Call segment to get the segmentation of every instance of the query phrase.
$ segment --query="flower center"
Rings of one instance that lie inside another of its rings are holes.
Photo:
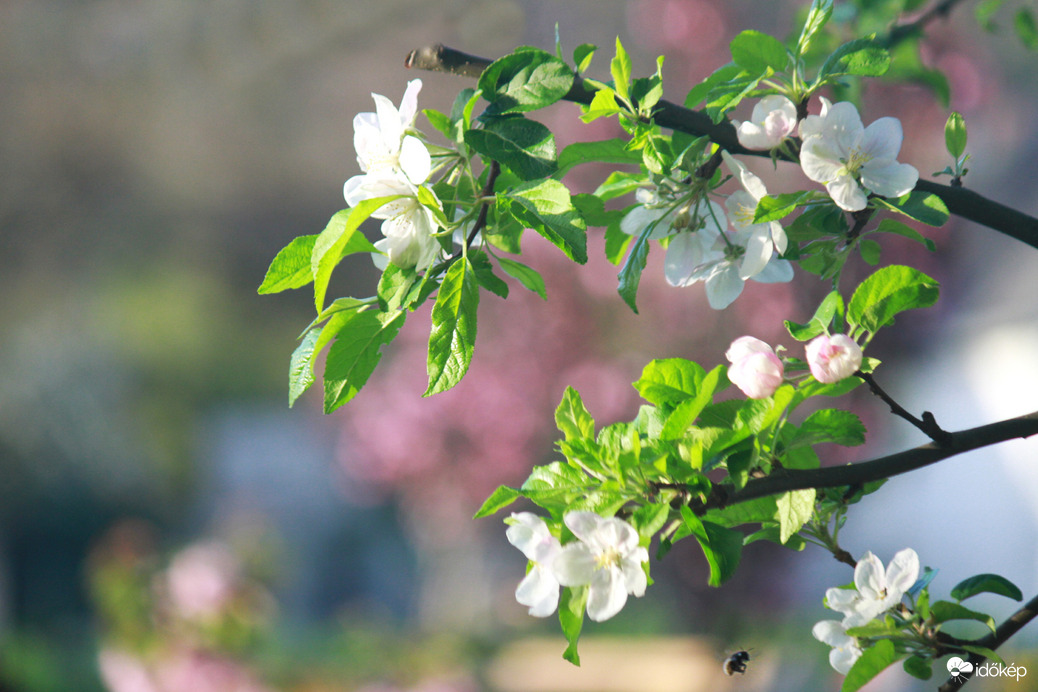
[[[620,566],[622,558],[621,553],[615,548],[610,547],[597,554],[595,560],[596,569],[605,569],[614,566]]]
[[[859,169],[873,158],[870,154],[864,152],[857,148],[854,148],[847,159],[843,161],[846,170],[848,174],[853,175],[857,173]]]
[[[739,204],[737,207],[732,213],[739,225],[744,226],[753,225],[755,212],[755,208],[745,204]]]

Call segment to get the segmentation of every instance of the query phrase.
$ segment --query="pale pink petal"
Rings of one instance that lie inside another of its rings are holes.
[[[884,197],[900,197],[915,188],[918,180],[918,170],[909,164],[888,160],[874,160],[865,164],[861,170],[862,183],[873,192]]]

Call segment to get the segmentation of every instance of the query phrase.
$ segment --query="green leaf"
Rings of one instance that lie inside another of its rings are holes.
[[[616,39],[616,53],[610,64],[610,73],[613,78],[615,91],[624,99],[629,99],[629,86],[631,82],[632,68],[632,63],[618,36]]]
[[[585,585],[580,587],[567,587],[562,589],[558,611],[561,628],[568,644],[562,658],[579,667],[580,661],[577,648],[583,622],[584,612],[588,596],[588,589]]]
[[[699,530],[693,532],[704,553],[708,563],[709,571],[708,585],[717,587],[725,583],[734,575],[740,561],[744,538],[743,533],[706,521],[701,521]],[[691,509],[686,514],[687,507],[682,507],[682,515],[688,523],[687,514],[691,514]]]
[[[518,279],[524,287],[537,294],[543,299],[547,299],[545,285],[543,279],[537,271],[522,263],[503,257],[496,257],[497,260],[503,271],[514,278]]]
[[[469,258],[472,264],[473,270],[479,285],[483,287],[502,298],[507,298],[509,292],[509,288],[508,284],[495,274],[493,268],[486,253],[481,251],[476,250],[474,251],[469,251]]]
[[[785,46],[777,39],[767,34],[752,30],[747,30],[740,33],[731,40],[729,47],[734,62],[748,72],[754,74],[762,74],[769,68],[776,72],[784,72],[788,65],[789,57]]]
[[[518,115],[491,119],[484,128],[467,130],[464,135],[465,143],[480,154],[507,167],[523,180],[535,180],[549,176],[556,171],[556,145],[551,131],[540,123]]]
[[[647,258],[649,250],[648,237],[651,233],[651,229],[647,229],[634,240],[632,247],[618,275],[618,293],[633,312],[638,313],[636,301],[637,293],[640,282],[641,275],[647,263]]]
[[[665,440],[681,438],[706,406],[711,403],[714,393],[725,387],[727,381],[724,377],[727,371],[725,365],[718,365],[703,377],[694,396],[681,401],[667,418],[659,437]]]
[[[563,251],[567,257],[580,264],[587,263],[586,224],[573,204],[568,190],[565,185],[555,179],[548,179],[521,184],[507,192],[507,196],[512,202],[510,209],[515,217]]]
[[[965,150],[967,142],[967,132],[965,122],[963,116],[959,113],[953,111],[948,118],[945,127],[945,138],[947,150],[956,161],[961,157]]]
[[[928,225],[938,227],[943,225],[949,219],[949,212],[943,200],[936,194],[914,191],[898,199],[886,199],[880,198],[876,200],[880,205]]]
[[[844,75],[870,76],[872,77],[884,75],[889,69],[891,60],[889,52],[877,42],[871,39],[855,39],[844,44],[831,54],[820,69],[817,82]]]
[[[563,60],[543,50],[529,47],[524,47],[495,61],[484,70],[478,81],[478,86],[486,100],[491,103],[494,114],[516,113],[540,109],[559,101],[571,89],[574,78],[573,73]]]
[[[595,162],[603,162],[622,165],[626,164],[637,165],[641,160],[641,154],[628,148],[628,142],[623,139],[616,138],[607,140],[580,142],[576,142],[564,148],[558,158],[558,168],[554,176],[560,178],[572,168],[581,164]]]
[[[312,365],[314,350],[319,334],[319,330],[310,330],[303,337],[299,345],[294,351],[290,359],[289,382],[289,407],[293,406],[298,397],[309,388],[315,380]]]
[[[644,367],[640,378],[632,384],[643,398],[658,406],[673,406],[695,396],[706,374],[704,368],[696,363],[682,358],[654,359]]]
[[[707,98],[708,94],[717,87],[734,79],[742,72],[742,68],[732,62],[716,70],[699,84],[692,88],[687,95],[684,104],[688,108],[694,108]]]
[[[810,321],[806,324],[800,324],[787,320],[784,323],[791,336],[798,341],[808,341],[826,332],[835,317],[841,317],[845,306],[842,298],[837,290],[829,293],[821,303]]]
[[[995,30],[996,25],[993,20],[993,16],[1000,8],[1005,0],[982,0],[975,9],[975,16],[978,23],[981,26],[987,31],[991,32]]]
[[[809,47],[812,38],[828,21],[832,14],[833,8],[833,0],[813,0],[805,20],[805,23],[798,40],[796,52],[797,56],[801,56],[805,54]]]
[[[879,243],[874,240],[866,238],[861,238],[858,242],[857,246],[863,260],[868,264],[875,267],[880,261],[881,247]]]
[[[1004,596],[1020,602],[1023,597],[1021,590],[1009,580],[999,575],[991,574],[979,574],[962,581],[951,590],[951,596],[957,600],[961,601],[981,593],[992,593]]]
[[[903,668],[907,673],[920,680],[929,680],[933,673],[932,668],[933,662],[929,659],[916,655],[908,657],[902,664]]]
[[[258,294],[269,294],[291,289],[299,288],[313,282],[311,260],[314,245],[318,234],[301,236],[294,239],[276,255],[269,268],[262,283],[258,289]]]
[[[450,389],[460,381],[468,369],[473,353],[476,336],[476,322],[479,299],[479,290],[473,267],[468,258],[463,256],[453,262],[447,271],[439,290],[431,315],[432,329],[430,334],[427,365],[428,377],[428,387],[423,396],[428,396]]]
[[[753,220],[754,224],[780,220],[794,211],[799,206],[813,199],[817,194],[813,191],[794,192],[775,195],[767,195],[760,199],[755,210]]]
[[[804,444],[833,443],[845,446],[857,446],[865,443],[866,428],[857,415],[849,411],[837,409],[822,409],[814,412],[805,419],[794,439],[795,443]]]
[[[561,401],[555,412],[555,421],[559,430],[564,433],[566,440],[585,439],[594,439],[595,429],[595,421],[586,408],[578,391],[571,387],[567,386]]]
[[[728,111],[735,108],[741,101],[755,90],[764,74],[751,75],[741,72],[739,76],[728,82],[718,85],[709,92],[706,98],[706,111],[714,123],[719,123]]]
[[[580,117],[581,121],[585,123],[590,123],[599,118],[612,116],[618,113],[622,110],[615,98],[616,94],[612,89],[606,87],[598,90],[592,99],[591,103],[586,106],[583,113]]]
[[[475,514],[472,519],[477,519],[492,515],[501,509],[507,506],[523,495],[520,491],[507,486],[501,485],[491,494]]]
[[[927,307],[934,304],[939,296],[939,284],[933,279],[918,270],[906,266],[892,265],[878,270],[861,283],[855,291],[848,306],[847,316],[848,321],[874,333],[884,326],[890,324],[898,313],[909,309]]]
[[[780,542],[784,544],[797,534],[803,525],[810,520],[814,511],[816,490],[811,489],[786,492],[777,498],[776,504],[777,508],[776,517],[780,526]]]
[[[884,233],[890,233],[902,236],[923,244],[932,252],[936,250],[936,245],[931,239],[927,238],[913,228],[902,222],[895,219],[887,218],[881,220],[875,232]]]
[[[324,378],[324,412],[330,413],[352,399],[361,389],[381,359],[381,347],[394,339],[403,323],[406,313],[383,313],[371,310],[343,312],[345,323],[338,332],[338,337],[329,350],[326,360]]]
[[[379,281],[377,291],[380,308],[385,312],[401,309],[403,307],[412,307],[410,304],[411,294],[419,277],[414,268],[402,268],[392,264],[388,264]]]
[[[574,51],[573,57],[577,72],[585,72],[588,68],[595,52],[597,51],[597,46],[589,43],[585,43],[578,46]]]
[[[376,248],[358,231],[360,224],[374,212],[389,202],[400,197],[398,195],[371,199],[358,203],[355,207],[337,212],[330,220],[326,227],[315,240],[311,258],[311,271],[314,278],[315,307],[319,313],[323,308],[324,300],[332,271],[342,258],[352,253],[365,252],[377,252]]]
[[[1018,10],[1014,16],[1014,28],[1019,38],[1025,47],[1033,51],[1038,50],[1038,29],[1033,12],[1030,8],[1024,7]]]
[[[847,673],[840,692],[856,692],[899,658],[892,641],[888,639],[881,639],[871,646],[867,648]]]
[[[997,629],[994,620],[990,615],[971,610],[960,604],[942,600],[932,603],[930,607],[932,619],[933,623],[940,624],[948,621],[959,620],[971,620],[980,622],[984,624],[993,632]]]

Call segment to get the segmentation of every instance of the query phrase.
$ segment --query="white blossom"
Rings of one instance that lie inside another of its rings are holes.
[[[800,132],[804,138],[801,149],[800,160],[805,175],[813,181],[824,184],[830,196],[836,204],[846,211],[858,211],[867,207],[867,192],[886,197],[896,197],[906,194],[914,188],[918,179],[918,172],[913,166],[896,161],[903,139],[900,121],[892,117],[880,118],[865,128],[853,103],[843,102],[832,105],[824,101],[822,115],[809,117],[802,123]]]
[[[620,230],[626,234],[638,236],[651,226],[647,239],[658,240],[669,234],[671,229],[678,217],[678,204],[666,194],[662,194],[658,188],[651,189],[640,188],[634,192],[638,205],[634,207],[625,215],[620,224]]]
[[[537,617],[545,617],[552,614],[558,606],[560,585],[552,570],[553,563],[561,551],[561,544],[550,532],[543,519],[529,512],[512,513],[513,524],[505,531],[508,541],[525,555],[531,563],[531,567],[516,589],[515,594],[518,602],[528,607],[530,615]]]
[[[768,194],[764,183],[740,162],[723,150],[722,158],[732,172],[739,180],[744,189],[732,193],[725,201],[732,225],[735,229],[749,234],[746,244],[746,250],[740,269],[740,278],[746,280],[761,272],[772,258],[774,252],[781,254],[785,252],[787,245],[786,233],[779,222],[754,223],[753,220],[758,202]]]
[[[362,200],[393,196],[399,197],[383,205],[372,214],[373,218],[383,219],[381,230],[384,238],[373,243],[393,264],[405,268],[426,269],[439,255],[441,247],[434,235],[438,230],[439,226],[432,212],[418,201],[416,189],[404,179],[395,177],[378,177],[369,174],[356,189],[358,195],[353,198],[347,197],[347,201],[352,206]],[[374,255],[373,260],[378,268],[385,269],[384,255]]]
[[[770,95],[763,98],[754,106],[750,120],[744,122],[732,121],[736,127],[738,141],[744,148],[756,150],[768,150],[779,146],[785,138],[792,134],[797,124],[797,108],[787,97],[780,95]]]
[[[812,375],[821,383],[830,384],[838,382],[854,374],[860,367],[863,360],[863,353],[859,345],[847,335],[842,334],[831,336],[822,334],[809,342],[805,348],[806,359]]]
[[[830,608],[844,614],[844,626],[851,627],[863,625],[901,602],[904,595],[917,580],[920,566],[918,556],[912,548],[905,548],[896,554],[886,569],[874,554],[867,552],[858,562],[855,569],[855,589],[829,589],[825,596]]]
[[[741,294],[745,280],[742,269],[749,242],[754,232],[744,228],[728,234],[724,229],[727,223],[723,209],[714,202],[708,202],[710,213],[704,215],[706,219],[703,227],[693,232],[681,233],[671,239],[665,258],[665,273],[668,283],[674,286],[688,286],[700,281],[704,281],[709,305],[715,309],[724,309]],[[760,270],[748,278],[764,283],[789,282],[793,276],[792,266],[786,261],[771,257]]]
[[[639,534],[630,524],[618,518],[604,518],[592,512],[576,511],[564,515],[564,522],[578,540],[565,545],[554,562],[555,576],[563,586],[589,586],[587,613],[592,621],[604,621],[616,615],[626,603],[629,594],[639,597],[643,595],[647,585],[647,578],[642,565],[649,560],[646,547],[639,546]]]
[[[417,137],[406,132],[413,127],[417,112],[417,97],[422,85],[421,80],[416,79],[408,82],[399,110],[383,95],[371,94],[376,106],[376,112],[358,113],[354,119],[354,142],[358,162],[363,173],[383,177],[390,175],[403,177],[414,185],[420,185],[426,181],[431,171],[431,157],[424,143]]]
[[[832,647],[829,656],[830,665],[839,673],[846,675],[857,660],[863,653],[856,639],[845,632],[847,628],[843,623],[833,620],[824,620],[815,624],[812,630],[812,635],[820,641]]]

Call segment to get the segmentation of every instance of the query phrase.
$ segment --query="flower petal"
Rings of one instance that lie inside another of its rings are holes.
[[[628,596],[623,575],[618,567],[613,566],[605,569],[600,569],[596,571],[590,585],[587,606],[587,614],[592,621],[599,622],[609,619],[618,613],[626,603]]]
[[[556,610],[559,599],[559,583],[549,569],[538,566],[534,566],[527,574],[517,587],[515,593],[516,598],[519,603],[529,607],[529,614],[536,617],[545,617],[550,615]]]
[[[886,572],[886,581],[888,592],[898,592],[898,599],[911,588],[918,578],[920,567],[919,559],[917,554],[912,548],[905,548],[897,553],[888,565]]]
[[[834,179],[845,172],[844,164],[840,161],[842,155],[833,145],[832,141],[820,135],[815,135],[804,140],[801,151],[800,162],[805,175],[812,181],[825,184]]]
[[[854,573],[854,582],[858,591],[865,599],[877,599],[886,587],[885,571],[882,562],[870,550],[857,562]]]
[[[403,138],[401,145],[399,160],[400,168],[411,183],[417,186],[425,183],[431,172],[431,157],[424,143],[416,137],[410,135]]]
[[[785,283],[793,280],[794,272],[792,264],[788,260],[772,259],[762,271],[752,277],[752,280],[761,283]]]
[[[691,278],[693,271],[704,262],[704,253],[700,235],[703,231],[682,233],[671,239],[665,255],[664,266],[665,277],[670,286],[681,287],[688,286],[695,281]]]
[[[867,207],[867,198],[864,192],[851,175],[843,174],[826,183],[826,189],[833,201],[842,209],[846,211],[859,211]]]
[[[861,173],[862,183],[873,192],[884,197],[900,197],[914,189],[918,181],[918,172],[916,168],[908,164],[890,160],[877,160],[869,162],[862,166]]]
[[[896,159],[900,150],[903,139],[903,133],[900,121],[893,117],[882,117],[872,123],[864,130],[862,144],[862,151],[874,159]]]
[[[586,545],[581,542],[574,542],[563,546],[562,550],[552,564],[552,572],[560,584],[564,586],[580,586],[590,584],[595,573],[596,559]]]
[[[739,270],[739,276],[742,280],[746,280],[760,273],[767,265],[773,254],[773,244],[771,238],[770,226],[762,224],[757,226],[747,241],[745,250]]]
[[[718,310],[724,309],[737,299],[744,287],[744,283],[739,274],[738,268],[730,262],[726,262],[719,265],[706,281],[706,294],[711,308]]]

